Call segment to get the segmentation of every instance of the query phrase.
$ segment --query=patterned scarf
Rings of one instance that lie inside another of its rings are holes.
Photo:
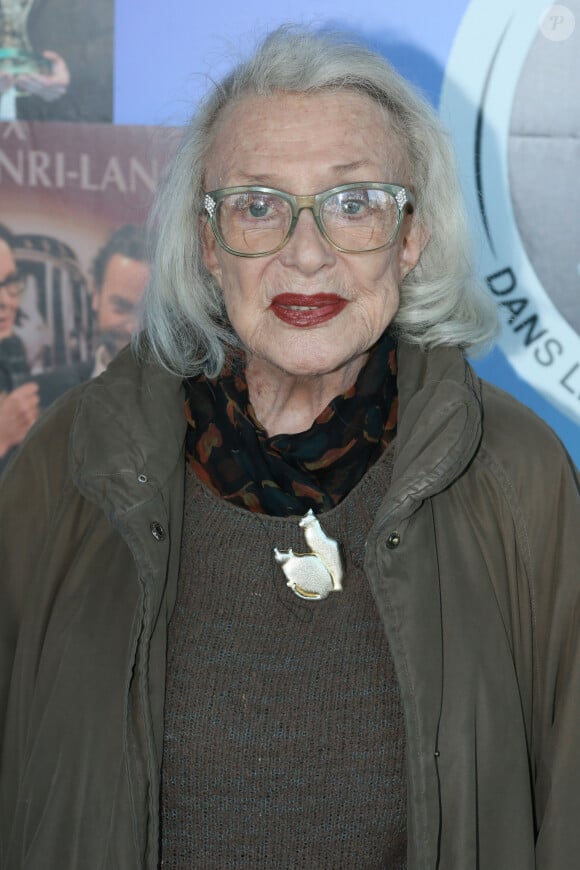
[[[397,411],[396,342],[386,332],[372,350],[354,385],[344,393],[333,399],[306,432],[269,436],[257,419],[249,398],[243,364],[232,362],[226,365],[217,379],[209,379],[202,375],[184,381],[186,393],[185,413],[189,425],[186,440],[186,458],[197,477],[218,495],[237,505],[255,512],[276,516],[303,515],[310,507],[316,513],[331,509],[345,497],[382,453],[396,433]]]

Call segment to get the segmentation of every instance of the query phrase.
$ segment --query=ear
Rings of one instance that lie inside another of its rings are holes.
[[[416,266],[423,250],[429,239],[429,230],[411,214],[407,214],[404,219],[399,244],[399,263],[401,280],[405,278]]]
[[[94,287],[91,296],[91,303],[92,311],[96,314],[98,314],[100,306],[101,296],[101,289]]]
[[[207,217],[200,220],[200,228],[202,247],[202,255],[204,264],[209,273],[212,275],[221,288],[222,284],[222,271],[219,256],[219,248]]]

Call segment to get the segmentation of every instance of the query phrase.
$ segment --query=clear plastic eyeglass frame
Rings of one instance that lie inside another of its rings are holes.
[[[251,258],[266,256],[276,253],[284,247],[292,236],[301,211],[306,209],[311,211],[319,231],[331,246],[342,253],[361,254],[382,250],[390,246],[397,236],[405,213],[413,213],[415,202],[413,194],[401,185],[376,182],[355,182],[337,186],[314,195],[294,195],[272,188],[252,185],[226,188],[205,192],[203,205],[216,240],[223,249],[236,256]],[[329,236],[320,217],[320,212],[325,203],[331,196],[356,189],[381,190],[391,195],[396,203],[398,211],[397,221],[390,237],[386,242],[372,249],[352,250],[337,245]],[[222,238],[216,219],[218,204],[228,195],[253,192],[276,195],[291,207],[292,217],[286,236],[275,248],[264,252],[241,252],[230,247]]]

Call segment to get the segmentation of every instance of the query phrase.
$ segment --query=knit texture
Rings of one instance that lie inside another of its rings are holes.
[[[306,546],[296,518],[270,517],[233,506],[211,493],[188,468],[184,532],[177,604],[170,624],[162,784],[162,866],[174,868],[357,868],[403,870],[406,866],[406,801],[404,723],[396,677],[384,630],[363,571],[364,542],[391,476],[391,453],[389,449],[339,505],[318,517],[326,533],[343,543],[345,564],[344,590],[315,603],[295,597],[273,555],[273,547],[305,552]]]

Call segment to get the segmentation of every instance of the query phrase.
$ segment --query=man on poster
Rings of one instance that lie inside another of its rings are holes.
[[[92,298],[92,309],[95,316],[96,344],[89,377],[94,377],[104,371],[113,357],[130,341],[131,335],[137,324],[138,308],[150,273],[146,255],[146,232],[141,225],[125,224],[114,231],[96,256],[92,267],[94,287]]]
[[[0,469],[11,452],[23,439],[39,414],[39,390],[36,383],[24,383],[30,374],[26,353],[23,342],[14,332],[23,286],[17,268],[13,253],[14,239],[7,227],[0,225]]]
[[[56,369],[43,384],[43,408],[71,387],[103,373],[113,358],[129,342],[137,321],[138,309],[149,275],[149,267],[146,256],[146,233],[144,227],[133,224],[125,224],[114,230],[97,254],[92,264],[93,287],[91,302],[93,318],[93,348],[90,359]]]

